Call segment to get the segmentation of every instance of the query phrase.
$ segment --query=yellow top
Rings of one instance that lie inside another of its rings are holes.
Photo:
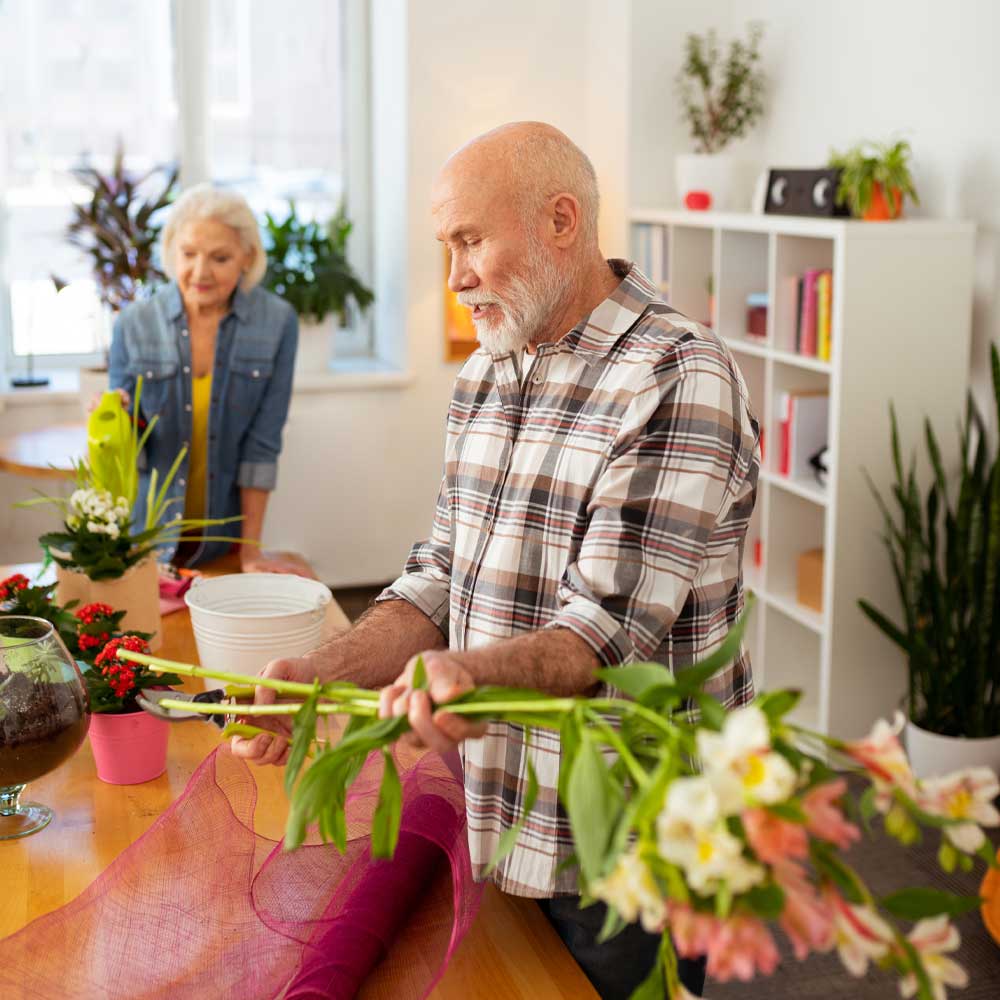
[[[188,459],[188,478],[185,497],[185,518],[201,518],[206,516],[205,506],[207,481],[208,430],[212,377],[210,373],[204,376],[192,378],[192,428]]]

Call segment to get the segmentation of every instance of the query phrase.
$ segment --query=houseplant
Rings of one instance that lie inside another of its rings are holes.
[[[935,432],[929,421],[925,421],[925,440],[933,476],[924,492],[917,483],[915,455],[904,470],[896,416],[891,408],[891,445],[894,479],[889,501],[871,487],[884,517],[884,541],[890,557],[902,612],[901,625],[866,601],[859,601],[862,610],[906,655],[908,674],[908,747],[918,773],[932,767],[959,766],[949,761],[1000,765],[1000,685],[996,680],[1000,646],[1000,450],[990,445],[982,416],[970,394],[960,431],[961,463],[957,478],[947,477]],[[991,347],[992,382],[996,409],[1000,417],[1000,356],[995,345]]]
[[[994,863],[982,827],[1000,824],[991,802],[1000,785],[988,769],[922,783],[911,774],[897,737],[898,727],[880,721],[864,740],[845,742],[805,730],[787,719],[799,696],[788,690],[759,695],[752,705],[728,712],[704,687],[738,652],[745,618],[714,654],[676,675],[659,663],[634,663],[598,671],[596,676],[628,696],[556,697],[538,691],[493,687],[476,688],[447,703],[447,711],[475,719],[500,719],[521,725],[528,741],[534,727],[558,730],[562,747],[558,791],[572,832],[584,899],[601,899],[610,906],[602,937],[613,936],[631,922],[662,936],[658,963],[632,998],[690,998],[677,979],[676,956],[708,955],[708,974],[719,981],[774,972],[779,960],[769,923],[776,924],[791,941],[797,958],[836,948],[849,973],[860,977],[872,963],[901,978],[904,995],[939,1000],[946,985],[965,985],[966,974],[947,954],[959,945],[950,918],[978,906],[978,900],[933,890],[904,888],[878,899],[844,859],[844,851],[864,834],[844,812],[847,782],[831,765],[854,771],[868,787],[858,808],[866,826],[878,814],[889,834],[909,846],[924,825],[940,832],[942,866],[971,868],[976,857]],[[407,717],[378,718],[378,694],[345,682],[305,683],[218,674],[121,649],[120,658],[183,675],[217,677],[251,686],[229,690],[232,697],[252,697],[253,684],[273,688],[285,699],[268,705],[201,705],[163,700],[161,707],[244,716],[293,714],[292,740],[285,781],[291,804],[284,849],[297,850],[314,822],[323,838],[345,849],[348,790],[363,768],[369,783],[375,758],[383,758],[381,784],[371,821],[371,856],[392,857],[399,829],[402,791],[391,746],[410,729]],[[526,755],[527,790],[518,821],[500,840],[491,868],[511,850],[534,809],[538,786],[531,755]],[[339,743],[330,743],[316,720],[335,713],[350,718]],[[248,722],[235,722],[225,732],[248,736],[262,731]],[[428,689],[427,674],[418,658],[412,680],[414,688]],[[686,708],[690,699],[701,709],[697,721]],[[916,921],[907,932],[898,921]]]
[[[79,184],[89,192],[89,198],[74,205],[72,219],[66,231],[68,241],[91,259],[93,273],[101,302],[111,314],[138,298],[149,294],[167,278],[154,259],[154,249],[161,227],[158,217],[176,195],[178,172],[175,167],[159,166],[141,175],[126,169],[123,147],[118,145],[110,172],[104,173],[86,163],[70,171]],[[84,370],[81,374],[81,402],[85,407],[95,392],[107,385],[106,364],[102,368]],[[58,291],[66,283],[53,274],[52,279]]]
[[[357,275],[347,257],[347,241],[353,226],[341,209],[325,226],[316,221],[304,221],[299,217],[294,202],[290,202],[287,216],[280,222],[269,212],[264,215],[264,238],[269,264],[262,284],[292,305],[303,324],[298,356],[299,368],[322,368],[328,363],[333,351],[334,320],[341,326],[345,325],[351,305],[362,312],[372,303],[374,296]]]
[[[918,205],[919,200],[910,170],[911,147],[907,141],[899,140],[893,143],[861,142],[843,153],[831,152],[829,166],[840,169],[841,173],[836,199],[838,205],[848,204],[854,216],[870,221],[892,220],[901,216],[904,197],[909,196]]]
[[[39,540],[48,558],[57,563],[57,594],[59,601],[99,602],[126,610],[124,628],[154,634],[159,630],[159,573],[156,560],[157,546],[176,542],[181,534],[235,521],[240,519],[188,519],[170,509],[184,498],[167,496],[187,450],[182,448],[162,481],[154,468],[147,488],[145,524],[135,524],[132,520],[139,488],[138,457],[159,419],[156,414],[140,433],[139,418],[143,379],[138,377],[132,416],[125,413],[119,393],[106,391],[100,405],[92,412],[88,428],[88,458],[77,463],[74,490],[68,498],[43,495],[16,506],[54,505],[58,508],[64,520],[60,529],[43,534]],[[199,535],[196,540],[215,540],[213,535]]]
[[[687,209],[728,209],[735,166],[733,159],[721,153],[733,140],[744,137],[763,114],[764,77],[760,67],[759,45],[763,35],[763,25],[751,22],[746,41],[734,38],[723,58],[715,31],[711,30],[704,35],[688,34],[685,41],[684,60],[676,78],[676,85],[682,104],[683,114],[695,146],[695,154],[681,154],[676,159],[677,184],[681,202]]]

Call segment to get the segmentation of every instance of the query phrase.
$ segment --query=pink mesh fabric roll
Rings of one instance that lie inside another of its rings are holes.
[[[343,857],[332,846],[311,843],[290,854],[252,830],[257,788],[247,767],[222,745],[200,765],[180,798],[77,899],[0,942],[0,995],[7,1000],[78,1000],[240,998],[244,1000],[350,998],[373,975],[391,978],[400,999],[426,995],[438,980],[477,912],[480,891],[472,879],[466,838],[463,789],[455,777],[436,755],[398,764],[404,792],[403,819],[396,855],[391,862],[371,860],[367,842],[382,770],[380,756],[372,755],[350,791],[347,808],[349,846]],[[453,908],[450,922],[427,918],[429,890],[443,864],[450,864]],[[418,961],[378,964],[393,948],[402,927],[424,914]]]

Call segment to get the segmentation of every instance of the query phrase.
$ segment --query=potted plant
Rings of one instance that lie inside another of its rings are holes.
[[[950,481],[944,470],[935,433],[929,421],[925,422],[926,445],[933,475],[923,497],[917,483],[914,458],[904,472],[895,411],[891,411],[894,508],[872,487],[884,517],[884,539],[892,564],[904,620],[898,625],[864,599],[859,602],[864,614],[906,653],[909,680],[907,742],[915,770],[923,773],[976,764],[1000,765],[1000,685],[996,682],[1000,648],[1000,452],[989,444],[983,419],[970,395],[961,430],[961,467],[956,481]],[[991,349],[993,392],[1000,416],[1000,356],[995,345]]]
[[[705,35],[690,34],[686,35],[683,65],[675,78],[683,113],[695,146],[695,154],[681,154],[675,159],[679,198],[683,207],[699,210],[728,208],[736,162],[722,152],[732,141],[745,136],[763,114],[764,77],[759,65],[760,59],[759,45],[763,34],[763,25],[750,23],[747,41],[734,38],[724,59],[715,32],[711,30]]]
[[[159,630],[159,572],[156,560],[156,547],[177,541],[181,533],[233,522],[240,519],[189,519],[169,509],[183,498],[167,496],[187,449],[183,447],[161,481],[154,470],[147,487],[145,524],[134,524],[132,519],[139,488],[138,458],[159,417],[155,415],[140,433],[139,423],[142,377],[137,380],[132,417],[125,413],[118,392],[105,392],[101,403],[90,416],[88,458],[77,463],[74,489],[69,497],[42,496],[16,504],[23,507],[47,504],[58,507],[64,520],[61,528],[40,536],[42,548],[57,567],[56,595],[61,602],[101,603],[126,609],[124,627],[132,632],[155,633]],[[199,535],[197,540],[215,540],[213,535]]]
[[[110,313],[115,313],[139,297],[148,295],[167,278],[154,259],[154,249],[161,227],[158,217],[175,197],[178,173],[175,167],[158,166],[141,175],[126,169],[123,150],[120,144],[115,154],[111,171],[105,174],[86,163],[70,171],[80,185],[89,192],[89,198],[74,205],[72,220],[66,230],[68,242],[83,251],[91,260],[101,302]],[[95,392],[107,386],[107,364],[102,367],[81,370],[81,403],[85,408]],[[58,291],[67,283],[53,275],[52,279]],[[159,176],[163,179],[148,194],[152,181]]]
[[[910,170],[911,147],[907,141],[901,140],[891,143],[860,142],[845,153],[830,152],[829,166],[840,169],[841,173],[836,199],[838,205],[848,204],[854,216],[869,221],[885,221],[899,218],[902,214],[904,196],[908,196],[918,205],[919,200]]]
[[[375,296],[356,274],[347,257],[347,240],[353,226],[341,209],[325,226],[316,221],[304,221],[298,216],[295,203],[290,201],[288,215],[281,223],[269,212],[264,215],[264,235],[269,265],[262,285],[292,304],[302,323],[298,355],[298,367],[314,370],[325,368],[333,354],[334,320],[341,327],[345,326],[351,303],[362,313],[372,302]]]

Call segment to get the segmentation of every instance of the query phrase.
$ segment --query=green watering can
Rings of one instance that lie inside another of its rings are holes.
[[[95,486],[108,490],[115,499],[123,495],[131,502],[133,498],[130,494],[130,480],[134,480],[135,471],[125,467],[133,429],[130,415],[124,408],[120,394],[116,391],[104,391],[99,403],[90,414],[87,427],[88,441],[88,460]]]

